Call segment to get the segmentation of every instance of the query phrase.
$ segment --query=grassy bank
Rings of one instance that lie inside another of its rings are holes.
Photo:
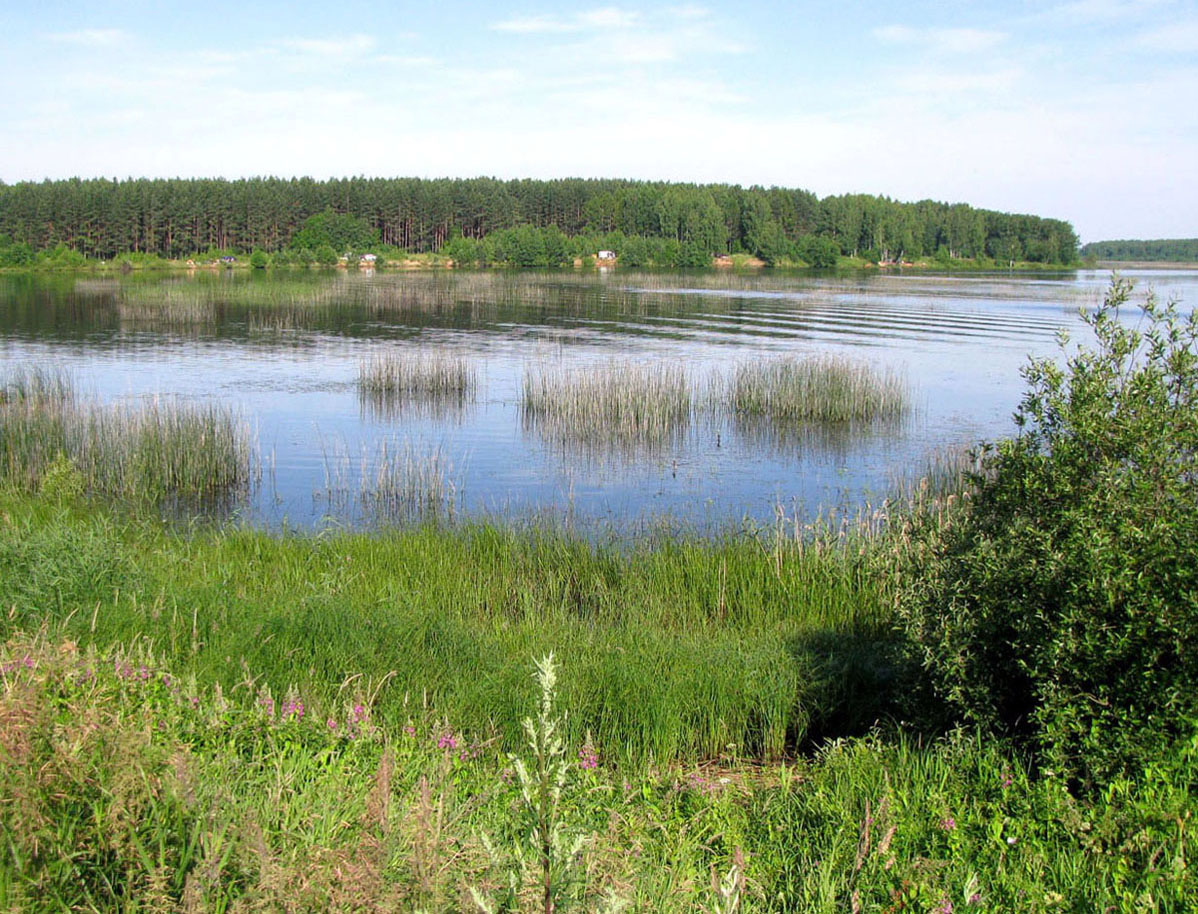
[[[0,634],[47,627],[60,636],[103,646],[145,639],[176,672],[233,690],[249,678],[279,694],[299,687],[317,707],[337,703],[348,681],[372,695],[379,718],[395,726],[418,706],[512,746],[531,693],[525,672],[528,658],[552,650],[571,658],[571,678],[563,698],[573,708],[568,731],[574,739],[588,732],[612,756],[634,761],[743,755],[776,758],[822,732],[862,730],[876,720],[891,672],[887,662],[888,620],[881,588],[856,550],[804,544],[787,535],[741,536],[713,542],[672,539],[635,546],[596,547],[555,532],[502,529],[482,524],[443,529],[432,526],[375,536],[345,533],[306,537],[227,529],[181,533],[152,522],[127,520],[106,511],[57,507],[21,496],[5,500],[0,531]]]
[[[17,637],[0,647],[0,824],[5,838],[0,865],[0,902],[7,910],[200,911],[544,911],[547,871],[554,910],[671,912],[862,911],[1187,911],[1198,902],[1192,863],[1198,844],[1190,823],[1197,754],[1193,745],[1134,780],[1118,781],[1092,802],[1077,802],[1052,775],[1034,776],[1003,746],[958,733],[928,745],[871,737],[834,743],[795,763],[749,767],[733,762],[613,769],[600,744],[571,737],[551,757],[559,774],[550,820],[569,856],[534,842],[518,767],[486,736],[416,707],[392,724],[377,714],[378,684],[353,679],[333,703],[317,710],[300,690],[276,695],[261,686],[220,690],[180,674],[140,641],[131,649],[89,650],[71,640]],[[526,746],[517,756],[536,786],[536,755]],[[576,664],[563,659],[560,673],[569,687]],[[550,708],[550,721],[573,707],[561,699]],[[527,660],[520,678],[532,685]]]

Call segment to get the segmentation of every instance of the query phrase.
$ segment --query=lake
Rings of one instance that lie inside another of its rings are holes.
[[[104,402],[137,403],[152,398],[232,405],[252,428],[261,476],[235,510],[249,523],[271,527],[365,526],[381,520],[360,495],[385,452],[436,474],[452,516],[567,521],[585,531],[634,532],[666,524],[706,533],[746,524],[773,524],[779,511],[799,520],[878,503],[903,478],[917,477],[934,455],[1012,433],[1012,414],[1024,388],[1019,372],[1030,356],[1054,355],[1060,329],[1085,338],[1078,308],[1099,303],[1110,280],[1107,270],[1025,275],[862,274],[818,276],[769,273],[511,272],[370,273],[298,270],[125,276],[119,279],[59,276],[0,276],[0,369],[39,365],[69,370],[80,390]],[[900,420],[778,429],[702,407],[706,387],[738,366],[782,357],[844,356],[903,379],[912,405]],[[528,372],[610,367],[676,365],[696,390],[694,414],[665,439],[642,442],[551,432],[521,411],[522,381]],[[359,391],[359,365],[378,354],[443,352],[466,359],[478,381],[471,395],[445,398],[372,398]],[[1140,293],[1152,285],[1160,298],[1176,297],[1189,309],[1198,298],[1198,271],[1128,271]]]

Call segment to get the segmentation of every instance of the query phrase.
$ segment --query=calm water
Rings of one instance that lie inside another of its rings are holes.
[[[547,273],[198,275],[194,277],[0,278],[0,368],[37,364],[67,368],[84,391],[108,402],[164,397],[233,405],[253,428],[262,464],[262,479],[239,510],[255,524],[303,526],[370,523],[358,496],[360,474],[370,473],[381,445],[441,457],[457,513],[568,518],[579,524],[630,530],[665,518],[707,531],[743,521],[771,522],[778,504],[801,515],[878,500],[900,476],[918,473],[931,452],[1006,435],[1023,386],[1019,371],[1030,355],[1053,355],[1061,327],[1080,337],[1079,307],[1099,302],[1110,278],[1104,270],[1035,277],[870,275],[819,278],[772,275],[621,273]],[[878,427],[780,434],[701,414],[668,446],[631,449],[547,439],[521,421],[520,378],[534,367],[599,365],[612,361],[680,363],[698,383],[743,361],[821,353],[842,354],[904,375],[915,405],[907,420]],[[360,361],[378,352],[445,349],[467,356],[478,369],[479,392],[465,404],[401,403],[380,409],[358,394]],[[1130,272],[1139,285],[1192,306],[1198,299],[1198,271]]]

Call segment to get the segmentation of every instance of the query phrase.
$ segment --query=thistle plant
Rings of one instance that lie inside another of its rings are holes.
[[[570,762],[560,734],[566,719],[555,714],[557,672],[552,652],[535,663],[535,678],[541,691],[537,716],[523,721],[530,757],[526,760],[515,755],[509,756],[520,790],[520,841],[513,846],[506,861],[484,834],[483,841],[493,863],[507,870],[507,885],[498,905],[473,889],[474,902],[487,914],[517,910],[522,886],[535,883],[539,910],[549,914],[565,910],[579,898],[581,888],[577,865],[585,840],[582,835],[566,827],[562,813],[562,799],[569,780]]]

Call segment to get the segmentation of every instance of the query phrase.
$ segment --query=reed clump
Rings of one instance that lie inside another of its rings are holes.
[[[29,491],[39,490],[52,466],[61,474],[67,465],[82,476],[84,491],[101,496],[158,502],[173,498],[198,499],[230,495],[249,486],[254,472],[251,436],[248,426],[227,408],[156,400],[141,406],[107,406],[78,399],[69,375],[35,370],[14,372],[0,387],[0,480]]]
[[[612,362],[595,368],[576,370],[560,368],[540,369],[526,372],[523,379],[521,407],[525,425],[536,428],[550,441],[561,444],[610,445],[658,448],[677,441],[690,426],[694,386],[685,371],[676,365],[639,365],[623,362]]]
[[[736,417],[757,417],[781,424],[798,424],[812,422],[868,422],[901,417],[910,407],[907,384],[894,372],[877,370],[867,364],[843,357],[826,355],[808,358],[789,358],[743,363],[735,367],[730,376],[719,380],[714,387],[715,399]]]
[[[410,411],[437,417],[449,417],[464,410],[477,391],[478,375],[473,364],[465,356],[443,351],[423,352],[392,352],[376,354],[360,362],[358,384],[359,397],[364,408],[377,415],[388,418]]]

